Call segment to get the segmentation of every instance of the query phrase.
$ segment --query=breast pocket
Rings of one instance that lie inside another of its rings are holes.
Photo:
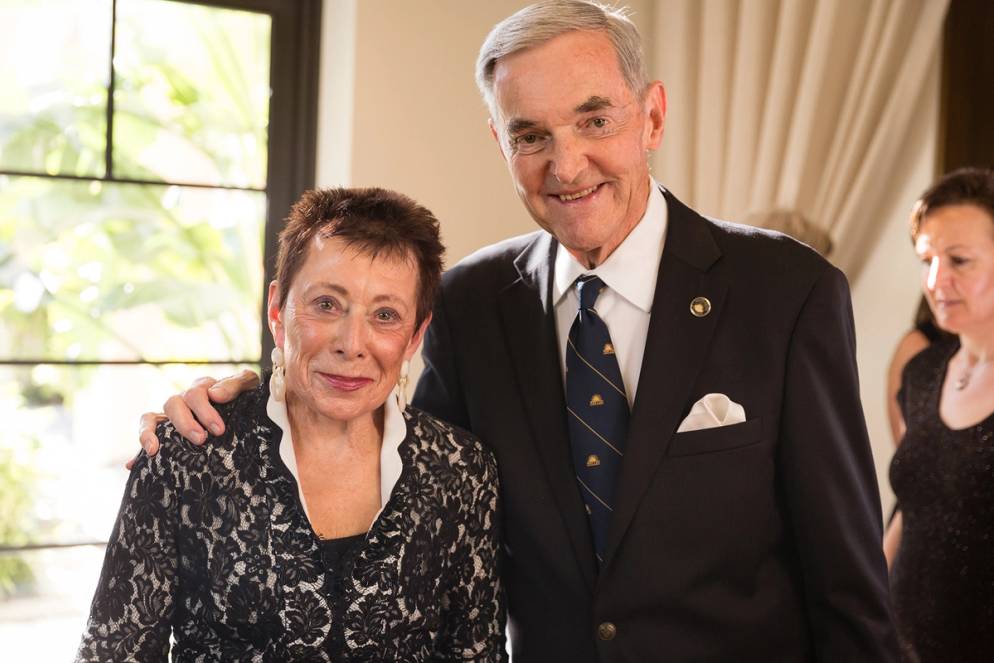
[[[762,418],[755,418],[741,423],[678,433],[674,436],[667,453],[668,456],[687,456],[725,451],[750,446],[762,440]]]

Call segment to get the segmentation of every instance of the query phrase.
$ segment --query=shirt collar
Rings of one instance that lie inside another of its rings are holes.
[[[650,190],[645,213],[640,221],[623,241],[605,261],[592,270],[586,268],[560,246],[555,258],[553,302],[557,305],[572,287],[577,278],[585,274],[595,274],[612,290],[645,312],[650,313],[656,286],[656,279],[667,227],[667,204],[659,186],[654,180],[650,180]]]
[[[388,397],[384,405],[384,423],[380,462],[380,474],[381,510],[388,500],[393,489],[400,477],[403,467],[399,449],[407,434],[407,426],[398,401],[398,386]],[[267,404],[267,415],[283,432],[279,445],[279,455],[298,485],[299,496],[306,513],[307,507],[300,486],[299,476],[285,402],[278,401],[270,394]]]

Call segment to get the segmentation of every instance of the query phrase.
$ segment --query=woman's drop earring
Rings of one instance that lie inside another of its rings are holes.
[[[284,401],[286,388],[285,381],[284,357],[282,349],[278,347],[274,347],[271,354],[271,358],[273,369],[270,381],[270,390],[273,397],[276,401],[280,402]]]
[[[406,392],[408,381],[408,375],[410,366],[409,361],[406,360],[402,363],[400,375],[398,381],[398,398],[400,409],[402,410],[406,409],[407,403],[407,396]]]

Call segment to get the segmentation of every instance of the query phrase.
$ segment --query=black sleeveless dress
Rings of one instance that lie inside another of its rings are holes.
[[[948,429],[939,416],[940,395],[949,360],[959,347],[958,341],[954,339],[929,346],[906,365],[899,400],[908,429],[890,467],[890,480],[902,511],[903,535],[891,576],[892,595],[904,660],[919,663],[991,663],[994,659],[994,412],[978,424],[959,430]]]

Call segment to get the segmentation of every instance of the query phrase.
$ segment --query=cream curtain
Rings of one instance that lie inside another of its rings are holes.
[[[663,145],[653,160],[657,178],[697,210],[727,219],[743,220],[748,213],[775,208],[795,209],[829,234],[835,247],[830,258],[854,280],[880,231],[879,212],[903,145],[916,128],[917,110],[929,77],[937,72],[943,22],[949,0],[660,0],[653,6],[650,69],[666,86],[669,105]]]

